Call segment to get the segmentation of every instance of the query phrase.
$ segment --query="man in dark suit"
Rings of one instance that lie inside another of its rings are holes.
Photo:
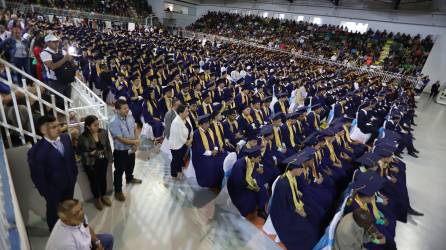
[[[43,138],[36,143],[28,152],[28,162],[30,169],[32,181],[39,192],[46,200],[47,215],[47,223],[51,231],[58,219],[57,212],[57,208],[59,203],[65,200],[73,198],[75,185],[78,172],[75,161],[75,155],[74,150],[71,144],[71,140],[68,134],[61,134],[59,122],[53,116],[42,116],[37,121],[37,127]]]

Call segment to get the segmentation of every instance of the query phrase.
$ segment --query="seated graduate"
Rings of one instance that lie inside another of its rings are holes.
[[[288,113],[289,105],[287,98],[287,93],[285,92],[280,92],[277,97],[278,99],[278,100],[274,105],[274,113],[278,113],[280,112],[284,114],[286,114]]]
[[[308,129],[310,134],[320,130],[322,125],[321,120],[320,113],[321,113],[323,108],[322,107],[320,104],[314,104],[311,108],[312,111],[308,112],[306,118],[307,116]]]
[[[250,97],[249,95],[252,89],[251,85],[249,84],[244,84],[242,88],[242,91],[235,96],[234,100],[236,107],[240,107],[243,105],[248,106],[249,108],[250,102]],[[242,81],[242,79],[239,80]]]
[[[187,103],[194,97],[191,95],[190,88],[190,83],[186,82],[184,82],[181,89],[177,95],[177,98],[183,103]]]
[[[204,91],[202,95],[202,101],[201,105],[198,106],[197,112],[199,116],[206,114],[210,114],[214,111],[212,105],[212,99],[210,91]]]
[[[289,113],[286,115],[286,119],[285,123],[281,126],[282,136],[283,139],[287,149],[287,155],[291,155],[296,153],[300,150],[301,146],[301,141],[299,141],[298,131],[296,125],[296,121],[298,114],[299,113],[294,112],[293,113]]]
[[[287,171],[281,176],[277,180],[271,200],[270,211],[270,215],[272,223],[280,239],[288,250],[308,250],[313,248],[319,240],[320,226],[320,219],[323,214],[314,196],[307,192],[307,184],[304,177],[307,171],[303,166],[307,161],[312,161],[311,151],[304,150],[288,158],[283,162],[287,164]]]
[[[223,126],[221,122],[222,120],[222,105],[220,104],[216,104],[218,105],[214,105],[213,110],[214,110],[211,115],[211,119],[210,128],[214,134],[216,138],[216,146],[217,146],[221,149],[223,149],[222,152],[227,154],[225,151],[235,152],[236,147],[229,142],[229,138],[228,140],[225,135]]]
[[[144,120],[144,122],[148,123],[152,128],[153,132],[155,138],[162,138],[163,136],[164,126],[162,121],[157,99],[156,98],[155,93],[153,88],[150,87],[146,89],[145,99],[142,106],[142,113]]]
[[[384,123],[384,127],[386,130],[390,130],[399,134],[401,136],[398,140],[399,145],[398,146],[398,150],[394,153],[400,158],[402,158],[401,154],[407,147],[408,153],[410,156],[417,158],[419,157],[415,154],[420,152],[414,147],[412,134],[411,134],[400,125],[401,117],[400,113],[398,113],[394,112],[396,113],[394,113],[390,115],[390,119]]]
[[[297,133],[298,140],[302,142],[308,135],[310,135],[308,127],[309,126],[306,121],[306,112],[307,108],[305,107],[299,107],[295,112],[297,115],[296,121]]]
[[[226,153],[223,148],[217,147],[217,138],[209,127],[210,114],[206,114],[198,117],[199,128],[194,131],[192,147],[192,161],[196,175],[198,184],[203,187],[219,189],[221,188],[222,181],[224,176],[223,163]]]
[[[164,117],[168,111],[172,108],[173,102],[173,86],[169,85],[167,86],[163,86],[162,92],[163,90],[163,95],[159,100],[159,107],[162,121],[163,119],[164,121]]]
[[[271,117],[272,112],[270,108],[270,105],[272,101],[272,97],[271,96],[267,96],[261,100],[261,109],[264,119],[265,122],[269,122]]]
[[[121,97],[125,97],[127,100],[129,92],[129,91],[131,87],[131,84],[129,84],[125,77],[123,73],[118,73],[118,76],[114,83],[114,87],[112,90],[112,91],[115,95],[115,99],[117,100]]]
[[[240,127],[241,133],[246,136],[248,134],[253,132],[251,131],[258,129],[258,126],[251,115],[251,109],[249,105],[241,104],[242,105],[238,106],[239,109],[241,114],[238,118],[238,123]]]
[[[273,139],[272,144],[273,142],[273,153],[276,157],[279,163],[281,163],[286,157],[287,150],[286,145],[283,139],[281,128],[282,122],[282,118],[283,114],[281,113],[274,113],[276,114],[272,115],[271,120],[273,127]]]
[[[130,89],[128,94],[129,98],[128,103],[133,116],[136,122],[141,122],[142,107],[144,100],[143,96],[144,94],[144,90],[140,80],[139,76],[133,76],[132,85]]]
[[[372,242],[366,245],[367,249],[396,249],[396,245],[394,240],[396,225],[396,221],[393,215],[389,209],[385,207],[388,201],[387,198],[383,197],[379,192],[383,186],[386,180],[373,170],[371,168],[375,167],[379,158],[375,153],[366,153],[358,159],[359,162],[370,169],[368,170],[357,170],[355,173],[352,185],[353,190],[345,207],[345,213],[348,213],[359,208],[369,212],[373,218],[376,228],[385,236],[386,242],[386,246],[377,245]]]
[[[246,140],[246,144],[242,146],[240,151],[237,157],[238,159],[243,158],[247,155],[247,151],[246,150],[257,146],[259,145],[258,130],[252,130],[252,131],[248,133],[244,139]]]
[[[223,123],[223,128],[226,140],[227,139],[228,139],[230,144],[234,146],[235,146],[237,151],[237,145],[238,143],[243,137],[240,131],[240,129],[237,119],[236,121],[237,113],[236,109],[229,109],[225,112],[226,118]]]
[[[263,182],[262,176],[264,173],[263,167],[260,165],[262,157],[261,154],[261,146],[256,146],[245,150],[246,156],[238,160],[233,167],[227,183],[228,193],[233,203],[237,208],[241,215],[249,219],[255,218],[257,211],[257,216],[266,219],[266,207],[268,200],[268,194]]]
[[[197,100],[196,98],[192,98],[186,103],[188,103],[189,113],[189,118],[191,122],[193,129],[194,130],[198,128],[198,121],[197,104]]]
[[[272,184],[281,173],[279,167],[278,169],[278,165],[277,158],[274,156],[272,144],[273,136],[273,125],[266,125],[262,127],[260,134],[261,136],[262,157],[262,161],[264,169],[264,173],[265,183],[268,183],[272,188]]]
[[[257,128],[259,128],[267,123],[264,118],[260,108],[261,108],[261,100],[255,97],[253,99],[252,97],[251,110],[251,117],[253,117]]]

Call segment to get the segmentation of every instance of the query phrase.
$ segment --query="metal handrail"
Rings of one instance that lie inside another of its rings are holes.
[[[206,39],[212,41],[216,41],[216,40],[234,43],[260,48],[271,51],[283,53],[287,53],[295,57],[320,62],[318,63],[322,63],[350,69],[363,73],[367,73],[372,76],[379,76],[384,78],[384,80],[389,81],[395,79],[400,79],[409,82],[414,86],[417,82],[417,78],[412,76],[408,76],[400,74],[377,69],[370,68],[365,65],[361,67],[338,62],[322,58],[306,55],[300,54],[286,50],[274,48],[259,44],[256,42],[247,41],[211,34],[200,32],[196,32],[188,30],[183,30],[182,32],[186,37],[200,39]]]

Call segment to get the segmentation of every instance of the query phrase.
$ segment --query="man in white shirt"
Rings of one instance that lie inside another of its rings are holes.
[[[46,77],[47,81],[46,82],[49,86],[70,99],[71,93],[71,84],[61,84],[58,80],[55,71],[61,67],[67,62],[73,61],[73,57],[62,50],[63,57],[55,63],[53,60],[53,55],[59,54],[59,38],[52,34],[48,34],[44,40],[47,46],[40,54],[41,59],[45,67]],[[56,103],[59,108],[64,108],[63,100],[60,97],[56,96]]]
[[[58,214],[59,218],[50,236],[46,246],[46,250],[89,250],[93,249],[100,250],[113,250],[113,236],[110,234],[95,234],[94,230],[89,225],[83,209],[79,201],[74,199],[72,200],[67,200],[60,203],[58,207]]]

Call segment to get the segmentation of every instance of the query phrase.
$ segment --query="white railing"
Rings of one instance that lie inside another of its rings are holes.
[[[361,73],[366,73],[372,77],[379,76],[383,81],[388,82],[394,80],[402,80],[411,83],[413,87],[417,82],[417,77],[407,76],[402,74],[385,71],[365,65],[361,66],[357,66],[343,63],[337,61],[333,61],[328,59],[309,55],[301,54],[287,50],[280,49],[267,46],[259,44],[258,41],[253,40],[253,41],[240,40],[232,38],[199,32],[195,32],[188,30],[182,30],[184,36],[189,38],[200,39],[205,39],[209,41],[220,41],[234,43],[260,48],[271,51],[274,51],[282,53],[287,53],[297,58],[305,59],[331,65],[337,65],[335,66],[351,69]]]
[[[11,64],[3,59],[0,59],[0,63],[4,70],[5,74],[0,74],[0,82],[4,84],[10,88],[10,94],[4,97],[0,96],[0,126],[3,127],[6,137],[6,145],[12,147],[11,133],[17,134],[22,144],[26,143],[25,137],[31,137],[35,143],[40,137],[37,133],[34,122],[36,117],[52,112],[54,116],[64,120],[69,127],[78,126],[83,123],[70,121],[70,111],[74,111],[80,115],[88,115],[92,114],[98,117],[105,127],[108,119],[106,103],[90,90],[81,80],[77,79],[72,85],[72,94],[73,100],[61,94],[49,86]],[[56,97],[63,101],[63,109],[56,106]],[[12,79],[17,79],[22,78],[22,88]],[[34,83],[27,87],[26,81]]]

